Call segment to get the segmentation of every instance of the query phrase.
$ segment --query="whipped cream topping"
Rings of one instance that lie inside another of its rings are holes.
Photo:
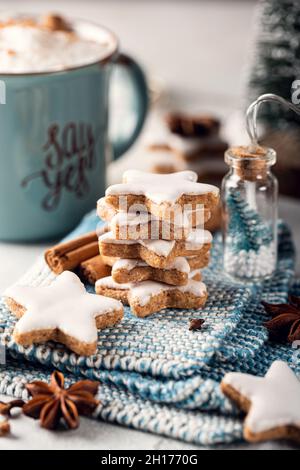
[[[112,45],[103,39],[98,41],[78,35],[76,32],[62,31],[55,31],[44,28],[37,25],[23,24],[6,24],[0,26],[0,73],[32,73],[57,71],[80,66],[95,62],[105,57],[110,51]]]

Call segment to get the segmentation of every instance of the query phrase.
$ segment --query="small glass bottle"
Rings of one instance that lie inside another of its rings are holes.
[[[277,261],[277,219],[278,197],[278,185],[276,177],[271,173],[271,167],[276,163],[276,152],[270,148],[266,148],[256,145],[246,147],[234,147],[227,150],[225,154],[225,161],[229,166],[229,172],[225,175],[222,184],[223,228],[224,256],[224,269],[227,274],[240,281],[256,282],[272,276],[275,270]]]

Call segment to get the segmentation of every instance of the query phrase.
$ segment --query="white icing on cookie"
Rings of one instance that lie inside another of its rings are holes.
[[[139,259],[118,259],[114,264],[112,271],[113,273],[121,269],[125,270],[130,271],[137,267],[145,267],[149,266],[147,263]],[[184,257],[177,257],[165,267],[164,270],[176,270],[183,273],[190,273],[190,267],[187,261]]]
[[[197,174],[191,171],[185,171],[169,174],[151,174],[136,170],[127,170],[123,176],[123,183],[110,186],[106,191],[106,196],[113,195],[126,195],[130,194],[137,195],[143,195],[155,203],[160,204],[165,202],[170,203],[174,203],[183,195],[201,195],[211,193],[218,195],[219,191],[217,187],[206,184],[197,183]]]
[[[114,272],[121,269],[124,270],[130,271],[137,267],[148,267],[147,263],[140,259],[119,259],[114,263],[113,267],[112,272]]]
[[[102,243],[116,244],[120,244],[122,245],[124,244],[129,245],[133,245],[139,243],[139,241],[137,240],[128,240],[120,239],[122,240],[115,239],[112,232],[111,231],[104,234],[99,237],[99,241]]]
[[[187,273],[187,275],[190,271],[190,267],[189,264],[185,258],[183,257],[177,257],[163,269],[167,270],[170,269],[175,269],[183,273]]]
[[[205,244],[212,243],[212,234],[207,230],[198,228],[196,229],[191,231],[189,235],[186,240],[186,247],[189,246],[189,250],[194,248],[190,248],[191,247],[195,247],[195,250],[196,249],[202,246],[201,245]]]
[[[190,279],[186,285],[182,286],[179,287],[179,290],[183,292],[188,292],[196,296],[200,296],[201,297],[206,294],[207,291],[206,286],[202,281],[198,281]]]
[[[198,297],[203,297],[207,291],[205,284],[202,282],[193,280],[189,280],[185,286],[171,286],[164,283],[153,281],[143,281],[135,283],[127,283],[119,284],[114,281],[111,276],[100,279],[96,283],[96,287],[99,286],[117,290],[130,290],[130,299],[138,302],[140,306],[145,306],[149,301],[150,303],[152,297],[161,293],[160,292],[177,290],[184,293],[188,292]]]
[[[168,291],[177,290],[184,293],[188,292],[198,297],[203,297],[206,293],[206,288],[205,284],[199,281],[189,280],[185,286],[172,286],[162,283],[154,281],[144,281],[136,284],[130,288],[130,295],[131,299],[137,300],[140,306],[145,306],[149,302],[150,302],[152,297],[161,293],[161,292]]]
[[[133,285],[133,283],[124,283],[120,284],[113,280],[112,276],[107,276],[96,281],[95,286],[96,289],[99,286],[105,287],[111,289],[123,290],[127,290],[131,288]]]
[[[167,257],[175,247],[175,241],[173,240],[169,241],[163,240],[139,240],[140,245],[144,246],[145,247],[149,250],[153,252],[157,255],[163,257]]]
[[[251,407],[244,424],[254,433],[266,432],[277,427],[293,425],[300,428],[300,382],[292,371],[285,362],[279,361],[274,361],[265,377],[256,377],[251,375],[239,373],[227,373],[221,382],[232,387],[251,402]]]
[[[4,296],[14,299],[19,304],[26,308],[26,312],[16,324],[16,331],[19,333],[29,333],[36,330],[51,329],[58,329],[64,333],[84,343],[91,343],[97,340],[97,331],[95,319],[101,315],[105,315],[116,310],[122,309],[122,304],[117,300],[106,297],[88,293],[78,277],[73,272],[65,271],[57,277],[55,281],[49,286],[45,287],[38,287],[15,285],[10,287],[4,292]]]

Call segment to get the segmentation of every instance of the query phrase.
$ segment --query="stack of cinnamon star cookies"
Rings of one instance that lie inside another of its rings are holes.
[[[207,298],[207,288],[201,280],[201,269],[208,265],[212,238],[211,233],[202,228],[219,201],[219,190],[215,186],[197,183],[197,173],[189,171],[161,175],[147,173],[131,169],[123,174],[123,183],[110,186],[107,190],[104,198],[99,200],[97,206],[98,215],[109,224],[111,230],[99,236],[100,255],[112,266],[112,275],[98,280],[95,285],[96,293],[117,299],[130,306],[133,313],[140,318],[167,308],[193,309],[203,307]]]

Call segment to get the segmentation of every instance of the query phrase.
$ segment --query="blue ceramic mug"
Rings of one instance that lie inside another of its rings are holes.
[[[140,132],[147,112],[148,102],[147,86],[143,72],[136,62],[118,51],[118,41],[114,34],[104,28],[85,22],[74,22],[74,29],[89,29],[90,36],[107,38],[111,45],[109,53],[99,62],[64,70],[52,71],[48,73],[0,74],[1,92],[5,86],[5,103],[0,106],[0,239],[12,241],[31,241],[55,238],[72,229],[86,212],[95,206],[97,200],[105,191],[106,164],[109,158],[117,158],[129,148]],[[122,114],[122,121],[119,125],[120,132],[114,132],[114,142],[109,142],[108,127],[110,113],[109,92],[112,71],[115,66],[120,72],[116,71],[120,78],[113,77],[122,93],[126,93],[126,86],[121,86],[120,81],[127,77],[128,96],[130,96],[127,115]]]

